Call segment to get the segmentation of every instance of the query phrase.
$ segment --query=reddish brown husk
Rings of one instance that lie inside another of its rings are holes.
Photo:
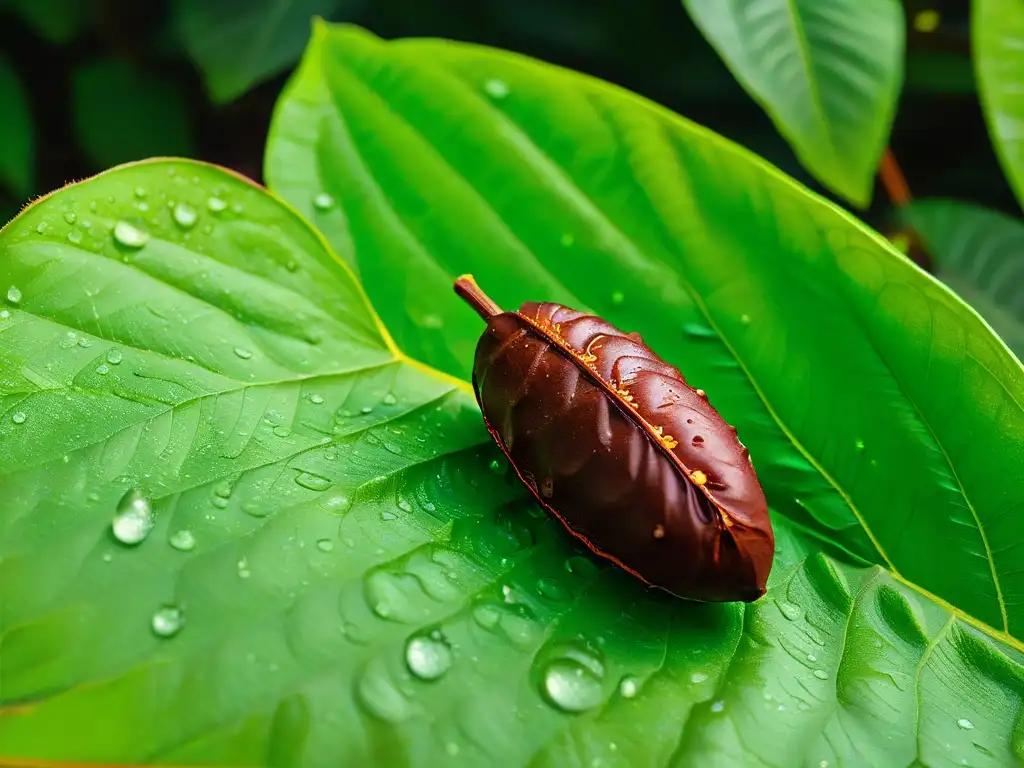
[[[710,406],[704,393],[689,386],[680,371],[664,362],[634,334],[625,334],[601,318],[552,303],[524,303],[518,312],[503,312],[465,275],[456,282],[455,289],[488,323],[476,349],[472,383],[488,430],[536,499],[597,554],[612,560],[643,581],[688,599],[704,601],[753,601],[763,595],[774,554],[774,537],[765,498],[747,453],[732,427]]]

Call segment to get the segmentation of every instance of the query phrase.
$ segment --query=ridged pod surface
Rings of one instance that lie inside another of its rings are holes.
[[[626,334],[599,317],[553,303],[524,303],[517,312],[504,312],[482,292],[469,275],[456,281],[455,289],[488,323],[474,354],[473,385],[488,430],[534,497],[594,552],[613,561],[643,581],[688,599],[711,602],[752,601],[763,595],[774,556],[774,538],[765,498],[747,451],[732,428],[709,403],[705,392],[688,386],[681,372],[658,357],[635,333]]]

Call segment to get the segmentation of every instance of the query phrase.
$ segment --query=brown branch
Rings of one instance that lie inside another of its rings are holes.
[[[899,207],[903,207],[911,202],[912,196],[906,180],[890,147],[886,146],[879,167],[879,176],[892,203]]]

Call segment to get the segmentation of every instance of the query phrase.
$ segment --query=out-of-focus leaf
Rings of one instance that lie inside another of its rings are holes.
[[[129,63],[117,60],[96,60],[77,69],[73,74],[74,119],[78,140],[94,168],[98,170],[128,161],[163,155],[189,156],[194,154],[189,111],[183,92],[177,84],[133,68]]]
[[[1003,338],[1020,359],[1024,360],[1024,223],[1005,214],[968,203],[936,199],[916,201],[903,211],[903,216],[925,244],[937,267],[937,274],[977,310]]]
[[[330,16],[345,6],[357,6],[362,0],[177,0],[175,8],[175,24],[186,49],[203,74],[207,90],[212,100],[219,102],[231,101],[262,81],[279,73],[298,59],[309,38],[312,19],[317,16]]]
[[[764,108],[805,165],[823,184],[860,207],[870,202],[874,174],[892,124],[903,72],[904,18],[902,9],[896,0],[683,0],[693,19],[741,83]]]
[[[89,22],[94,8],[94,0],[19,0],[13,5],[23,19],[42,37],[55,44],[64,44],[76,37]]]
[[[26,95],[17,75],[6,60],[0,56],[0,183],[8,187],[19,197],[26,198],[33,192],[35,172],[34,139],[32,122]]]
[[[1024,4],[1018,0],[972,0],[971,31],[979,93],[992,140],[1001,163],[1019,202],[1024,206]]]
[[[904,86],[906,91],[928,94],[936,94],[961,95],[974,93],[976,89],[973,66],[970,56],[965,53],[941,50],[910,50],[907,56]]]

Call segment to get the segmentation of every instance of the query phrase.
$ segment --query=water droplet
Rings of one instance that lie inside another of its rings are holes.
[[[423,503],[423,507],[426,512],[431,513],[436,512],[436,505],[432,502],[428,502]]]
[[[370,406],[365,406],[361,408],[361,413],[365,415],[372,413],[374,407]]]
[[[460,748],[458,744],[454,742],[447,742],[445,746],[446,752],[448,755],[453,757],[458,755],[460,751]]]
[[[137,186],[134,190],[135,196],[141,199],[146,197],[147,193],[145,189],[141,186]],[[169,171],[169,175],[174,175],[172,171]]]
[[[77,229],[73,229],[67,233],[67,238],[68,242],[74,245],[80,244],[82,242],[83,236],[81,231]]]
[[[22,291],[16,286],[13,285],[9,287],[6,295],[7,301],[13,304],[18,304],[22,300],[23,296]]]
[[[216,213],[226,210],[228,203],[219,197],[214,196],[207,199],[207,207],[209,211]]]
[[[808,661],[812,662],[812,663],[817,661],[817,658],[815,654],[811,653],[810,652],[807,656]]]
[[[190,229],[196,224],[198,217],[198,213],[193,206],[180,202],[173,207],[172,216],[176,224],[183,229]]]
[[[961,729],[966,730],[971,730],[975,727],[972,721],[966,718],[962,718],[957,720],[957,724]]]
[[[327,552],[331,552],[334,548],[334,544],[332,540],[327,538],[322,538],[317,541],[317,547],[320,551]]]
[[[95,370],[97,374],[102,375],[108,375],[110,368],[105,364],[100,364]]]
[[[348,511],[350,504],[348,498],[343,495],[337,495],[321,500],[318,505],[326,511],[335,514],[341,514]]]
[[[113,558],[113,555],[108,552],[103,554],[101,559],[104,563],[108,563],[112,562]]]
[[[223,509],[227,508],[230,503],[228,499],[217,496],[215,496],[212,502],[215,507],[219,509]]]
[[[503,464],[497,460],[492,460],[489,465],[491,472],[499,473],[503,471]]]
[[[324,491],[332,487],[333,483],[330,479],[310,472],[300,472],[295,479],[296,484],[313,491]]]
[[[623,292],[617,290],[612,293],[611,298],[612,303],[617,305],[623,303],[625,299],[625,296]]]
[[[695,338],[714,338],[718,336],[712,328],[700,323],[686,323],[683,327],[684,332],[688,335]]]
[[[632,676],[627,676],[620,681],[619,690],[620,694],[625,698],[631,698],[635,697],[639,690],[640,684],[638,679]]]
[[[383,404],[391,406],[397,404],[397,399],[395,395],[389,392],[390,393],[385,394],[382,400]]]
[[[696,684],[700,684],[704,682],[708,679],[708,675],[706,673],[697,671],[691,674],[690,679],[691,683]]]
[[[235,347],[233,351],[235,355],[242,359],[246,360],[252,358],[252,352],[244,348],[239,347]]]
[[[416,710],[402,691],[395,685],[387,669],[378,658],[370,662],[358,680],[356,688],[359,703],[364,710],[377,719],[392,723],[404,721],[414,714]]]
[[[0,310],[0,319],[4,320],[9,319],[10,315],[10,312],[6,309],[2,309],[4,310]]]
[[[540,595],[554,601],[562,602],[568,599],[569,595],[565,587],[555,579],[548,577],[543,577],[537,583],[537,590]]]
[[[170,638],[177,634],[184,626],[184,617],[181,609],[175,606],[165,606],[153,614],[151,621],[152,630],[158,637],[165,638]]]
[[[237,573],[240,578],[247,579],[252,575],[248,565],[247,559],[244,557],[237,562]]]
[[[742,314],[740,317],[740,322],[744,325],[749,325],[751,321],[751,317],[747,314]]]
[[[63,215],[65,222],[69,224],[74,224],[77,219],[77,214],[73,211],[66,211]]]
[[[291,428],[287,426],[283,425],[277,425],[272,430],[274,435],[282,438],[290,436],[292,432]]]
[[[501,614],[498,608],[489,604],[477,605],[473,610],[472,615],[475,622],[484,629],[490,630],[497,626],[501,618]]]
[[[27,419],[26,413],[18,411],[12,414],[11,419],[14,424],[23,424]]]
[[[410,502],[404,499],[400,499],[397,503],[398,508],[405,512],[412,512],[412,507]]]
[[[123,355],[120,349],[112,348],[106,353],[106,359],[108,363],[116,365],[122,363]]]
[[[815,669],[813,672],[814,677],[821,680],[828,680],[828,674],[823,670],[819,669]]]
[[[560,658],[548,664],[544,671],[542,679],[542,692],[549,702],[559,709],[568,712],[583,712],[602,704],[604,694],[601,679],[590,667],[573,658]]]
[[[713,702],[710,708],[712,712],[717,713],[723,712],[725,708],[725,704],[724,700],[718,700]]]
[[[313,199],[313,207],[320,211],[326,211],[332,208],[335,204],[335,200],[331,195],[324,193],[319,193]]]
[[[324,404],[324,399],[321,395],[314,393],[309,396],[309,402],[316,405]]]
[[[441,677],[451,668],[453,661],[453,656],[451,648],[440,632],[435,631],[427,635],[421,635],[411,638],[406,646],[405,656],[406,664],[413,675],[422,680],[435,680]]]
[[[177,550],[186,552],[193,550],[196,544],[196,540],[194,535],[190,530],[182,529],[173,534],[169,539],[169,543],[171,547]]]
[[[502,99],[508,96],[510,92],[510,88],[508,84],[502,80],[495,78],[491,78],[486,81],[484,85],[484,89],[487,94],[493,98],[498,99]]]
[[[802,618],[804,614],[803,608],[795,604],[782,600],[777,600],[776,603],[780,611],[785,618],[790,621],[796,621]]]
[[[865,444],[863,440],[859,439],[855,441],[855,448],[857,451],[861,451],[865,450]]]
[[[240,203],[236,203],[232,205],[232,211],[237,214],[241,214],[244,210],[244,206]]]
[[[89,339],[83,337],[78,340],[78,346],[83,348],[87,348],[91,347],[93,342]]]
[[[380,516],[380,519],[384,522],[389,522],[395,520],[397,516],[393,513],[388,511],[383,511]]]
[[[124,247],[134,249],[139,249],[145,246],[150,238],[150,233],[140,225],[137,225],[124,220],[120,220],[116,222],[113,234],[115,241]]]
[[[573,246],[575,242],[575,237],[570,233],[563,233],[560,239],[560,243],[562,246],[567,248]]]
[[[129,545],[139,544],[148,536],[154,525],[154,515],[149,501],[139,489],[132,489],[125,494],[118,504],[115,516],[112,521],[112,531],[114,536],[119,542]]]

